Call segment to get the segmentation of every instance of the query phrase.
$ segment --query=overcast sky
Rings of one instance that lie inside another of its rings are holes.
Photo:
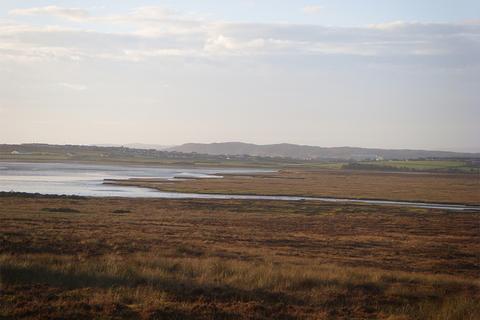
[[[137,142],[169,145],[190,142],[240,141],[264,144],[285,142],[324,146],[347,146],[480,151],[480,0],[325,0],[149,1],[14,1],[2,0],[0,4],[0,143],[34,142],[88,144]]]

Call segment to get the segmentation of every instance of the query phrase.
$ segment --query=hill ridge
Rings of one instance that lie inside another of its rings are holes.
[[[262,145],[234,141],[234,142],[194,143],[188,143],[166,149],[166,151],[173,151],[187,153],[195,153],[215,155],[244,155],[270,157],[281,157],[299,159],[352,159],[356,160],[373,159],[407,159],[430,158],[480,158],[480,153],[473,153],[446,151],[442,151],[415,149],[396,149],[366,148],[345,146],[339,147],[326,147],[303,145],[288,143],[268,144]]]

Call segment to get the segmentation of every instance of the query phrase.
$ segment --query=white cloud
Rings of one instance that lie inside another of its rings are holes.
[[[88,11],[78,8],[67,8],[55,6],[48,6],[44,7],[40,7],[21,9],[15,9],[10,11],[8,15],[15,16],[22,16],[43,15],[47,15],[72,20],[81,20],[85,19],[89,17]]]
[[[76,13],[75,9],[52,7],[13,10],[11,14],[65,14],[72,17],[88,17],[89,26],[93,23],[105,24],[114,29],[117,24],[132,30],[128,32],[111,32],[89,31],[79,25],[75,28],[27,25],[14,22],[0,22],[0,60],[33,61],[52,59],[80,60],[85,59],[102,59],[136,61],[166,57],[178,57],[213,58],[221,55],[230,56],[279,54],[284,55],[328,55],[370,57],[385,59],[395,58],[406,63],[416,57],[439,57],[453,61],[460,61],[480,64],[480,25],[471,22],[463,24],[410,23],[399,21],[354,28],[325,27],[313,25],[234,23],[210,21],[196,16],[183,14],[159,7],[141,7],[123,15],[90,16],[85,12]]]
[[[306,14],[317,14],[324,10],[324,6],[318,5],[307,5],[302,8],[302,12]]]
[[[245,41],[240,41],[230,37],[225,36],[221,34],[207,39],[204,47],[207,52],[216,53],[226,52],[230,51],[234,51],[239,53],[244,52],[244,53],[250,50],[259,50],[265,47],[267,41],[261,38],[253,39]]]

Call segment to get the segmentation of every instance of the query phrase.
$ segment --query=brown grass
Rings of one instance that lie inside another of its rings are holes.
[[[49,318],[216,319],[475,319],[480,312],[479,287],[480,220],[477,213],[456,213],[433,210],[301,202],[196,200],[73,199],[2,197],[0,201],[0,318],[18,318],[41,319]],[[42,211],[42,208],[69,208],[68,212]]]
[[[480,204],[480,175],[476,174],[401,173],[347,170],[327,170],[287,169],[278,173],[251,175],[226,175],[224,179],[194,179],[185,181],[133,180],[115,182],[119,184],[134,185],[155,188],[165,191],[207,193],[271,195],[290,195],[320,197],[332,197],[366,199],[380,199],[445,203]]]

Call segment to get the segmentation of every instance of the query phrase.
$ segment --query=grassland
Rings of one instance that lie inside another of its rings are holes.
[[[410,171],[433,172],[450,172],[480,174],[480,166],[476,163],[470,160],[389,160],[387,161],[364,161],[345,165],[346,168],[352,168],[376,170],[387,170]]]
[[[0,319],[63,319],[67,318],[86,319],[403,319],[477,319],[480,312],[479,254],[480,250],[480,221],[477,213],[453,213],[440,210],[411,209],[362,205],[340,205],[317,202],[288,202],[258,201],[107,199],[14,196],[4,195],[0,198]]]
[[[453,160],[413,160],[395,161],[382,161],[366,162],[366,163],[379,165],[380,166],[386,166],[398,168],[424,169],[428,169],[457,168],[465,167],[468,165],[465,161]]]
[[[306,168],[298,168],[294,169],[285,169],[276,173],[249,175],[225,175],[224,179],[193,179],[185,181],[171,181],[142,179],[121,181],[114,181],[117,184],[143,186],[166,191],[181,192],[233,194],[276,195],[311,196],[316,197],[332,197],[362,199],[379,199],[449,203],[480,204],[480,175],[470,174],[422,173],[382,172],[350,170],[329,170]]]

